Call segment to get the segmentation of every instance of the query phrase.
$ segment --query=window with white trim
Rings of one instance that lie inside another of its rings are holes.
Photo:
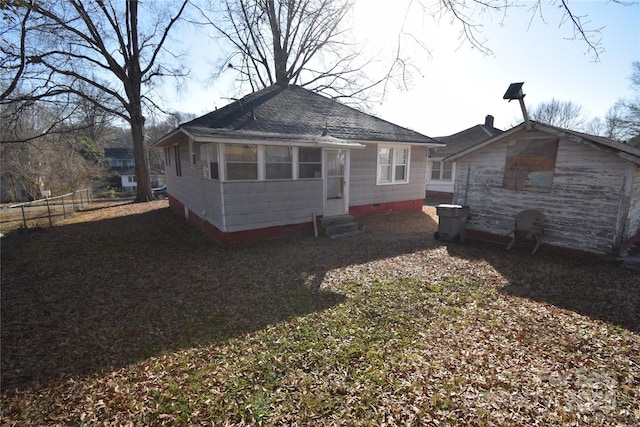
[[[191,139],[189,139],[188,144],[189,152],[189,156],[190,166],[194,168],[196,167],[196,154],[194,148],[194,141]]]
[[[226,178],[227,181],[240,180],[258,180],[258,146],[251,144],[225,144],[224,147]]]
[[[298,178],[301,179],[322,178],[322,149],[313,147],[299,147],[298,152]]]
[[[453,162],[443,162],[442,179],[443,180],[447,181],[451,181],[452,179]]]
[[[286,146],[268,146],[270,145],[264,147],[265,153],[265,178],[269,180],[274,179],[292,179],[293,175],[293,151],[292,147]]]
[[[404,183],[409,183],[409,177],[410,147],[404,146],[398,146],[380,145],[378,149],[377,164],[378,162],[377,185]]]
[[[432,161],[431,164],[431,179],[433,180],[448,181],[452,181],[453,164],[452,162]]]
[[[200,144],[200,158],[202,170],[202,176],[208,179],[219,180],[219,172],[218,149],[218,143],[209,143],[205,144]]]

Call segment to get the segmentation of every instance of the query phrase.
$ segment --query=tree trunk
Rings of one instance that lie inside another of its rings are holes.
[[[269,19],[273,44],[273,51],[275,72],[276,84],[282,86],[288,86],[289,82],[289,77],[287,74],[288,53],[282,45],[282,34],[279,20],[274,2],[273,0],[269,0],[267,3]]]
[[[149,166],[147,148],[144,141],[144,125],[145,119],[142,113],[142,100],[141,91],[142,73],[140,63],[140,51],[138,39],[137,18],[137,10],[138,4],[137,0],[128,0],[129,16],[129,26],[130,30],[128,47],[129,51],[128,78],[125,85],[129,101],[129,112],[131,119],[130,123],[131,127],[135,165],[135,172],[137,188],[136,202],[147,202],[153,199],[151,188]]]
[[[132,118],[131,127],[135,165],[135,172],[137,188],[136,202],[147,202],[153,199],[151,188],[149,164],[147,149],[144,139],[144,118],[141,116]]]

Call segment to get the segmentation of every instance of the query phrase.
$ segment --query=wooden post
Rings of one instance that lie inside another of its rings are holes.
[[[21,205],[21,206],[23,221],[24,228],[26,229],[28,228],[27,225],[26,218],[24,210],[24,205],[25,204]]]
[[[63,211],[63,218],[66,219],[66,209],[64,201],[64,195],[61,196]]]
[[[47,196],[46,201],[48,212],[48,216],[50,227],[52,227],[52,222],[50,206],[49,202],[49,198]]]
[[[317,220],[316,215],[315,213],[312,214],[312,218],[314,229],[314,235],[317,239],[318,235]]]

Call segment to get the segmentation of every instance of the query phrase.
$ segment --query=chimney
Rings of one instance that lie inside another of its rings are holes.
[[[485,121],[484,125],[487,127],[492,128],[494,127],[494,116],[490,115],[488,115],[485,117]]]

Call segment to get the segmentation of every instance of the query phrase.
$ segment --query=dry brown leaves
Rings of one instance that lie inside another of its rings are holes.
[[[640,278],[614,264],[535,254],[480,243],[448,244],[431,239],[438,223],[433,207],[420,212],[362,218],[367,234],[342,240],[305,237],[222,251],[166,208],[166,202],[118,206],[86,212],[57,227],[20,237],[2,251],[2,425],[419,425],[634,425],[640,417]]]

